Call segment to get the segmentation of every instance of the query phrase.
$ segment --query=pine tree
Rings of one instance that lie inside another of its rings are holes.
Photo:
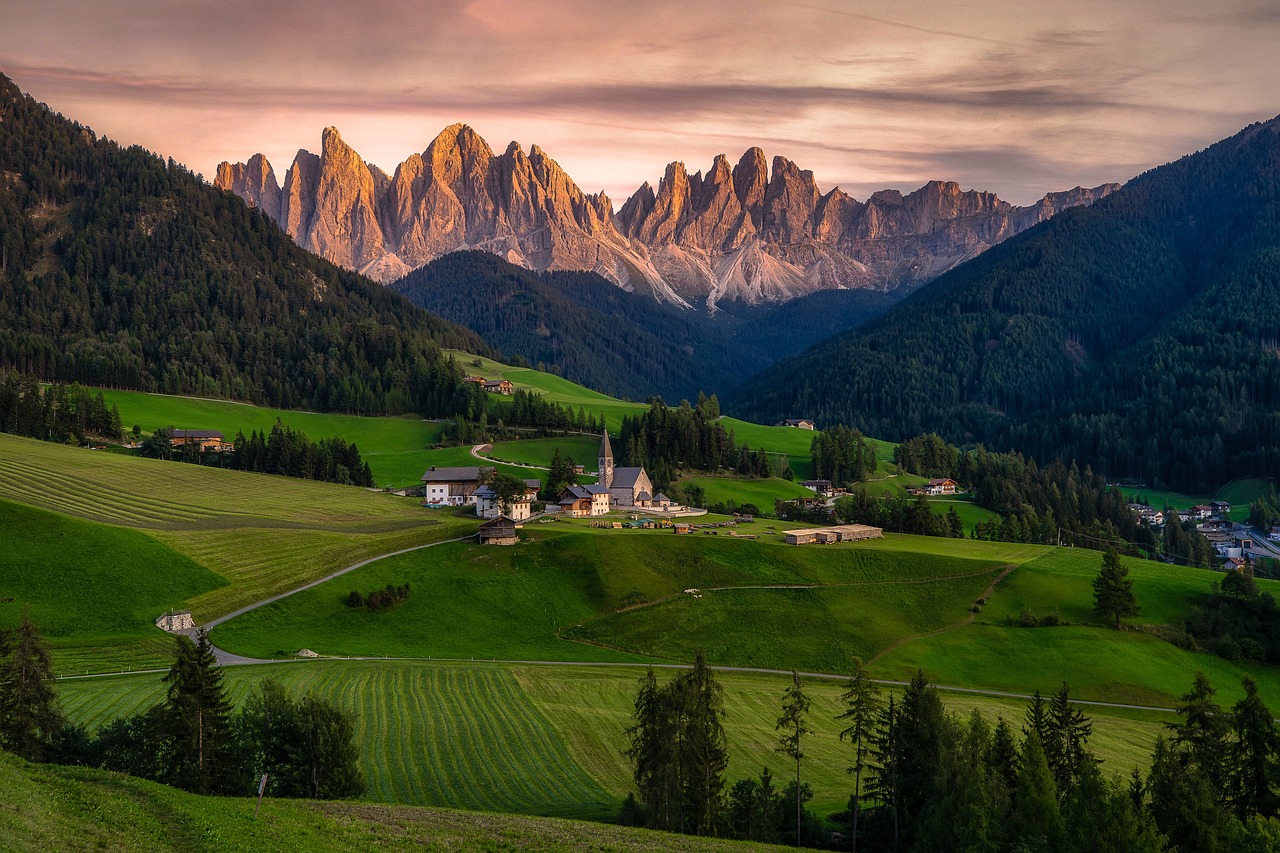
[[[173,752],[173,764],[168,771],[174,785],[202,793],[225,790],[230,776],[230,706],[217,662],[204,629],[197,633],[196,642],[183,635],[177,637],[177,657],[163,680],[169,685],[162,713]]]
[[[684,734],[681,740],[685,748],[680,756],[683,804],[688,830],[701,835],[713,834],[720,821],[723,803],[724,772],[728,764],[726,737],[723,725],[724,711],[723,689],[708,666],[703,651],[696,652],[693,668],[678,678],[672,686],[672,692],[678,695],[683,709]]]
[[[1059,793],[1065,796],[1072,788],[1086,764],[1092,764],[1095,760],[1086,747],[1092,732],[1092,724],[1079,707],[1071,704],[1067,685],[1064,681],[1061,688],[1050,701],[1048,721],[1054,745],[1053,753],[1045,750]]]
[[[1138,616],[1139,610],[1132,581],[1128,576],[1128,569],[1124,567],[1117,552],[1113,549],[1108,549],[1104,554],[1100,572],[1093,582],[1096,614],[1114,618],[1116,630],[1120,628],[1121,616]]]
[[[785,691],[781,715],[776,722],[775,731],[781,732],[777,751],[790,757],[796,764],[796,783],[795,794],[796,816],[796,847],[800,846],[802,809],[801,790],[801,762],[804,757],[803,746],[803,737],[813,733],[807,726],[807,717],[810,707],[810,702],[804,694],[798,673],[793,670],[793,682]]]
[[[851,801],[852,850],[856,853],[861,805],[861,781],[881,711],[880,689],[871,678],[863,661],[855,656],[852,663],[851,673],[841,700],[846,709],[836,718],[846,722],[847,726],[840,733],[841,740],[848,740],[854,749],[853,763],[847,770],[854,778],[854,789]]]
[[[1191,690],[1182,697],[1182,702],[1176,710],[1181,721],[1166,724],[1174,733],[1174,745],[1187,751],[1187,759],[1208,782],[1217,794],[1216,801],[1221,802],[1224,778],[1223,770],[1226,756],[1226,743],[1228,728],[1228,719],[1214,699],[1216,692],[1203,672],[1197,672]]]
[[[670,734],[664,706],[664,699],[658,685],[653,668],[649,667],[641,680],[633,708],[633,723],[624,733],[630,744],[625,753],[632,763],[633,775],[640,803],[647,813],[649,825],[667,827],[671,825],[671,801],[664,783],[666,769],[670,762]]]
[[[1246,676],[1241,680],[1246,694],[1233,708],[1230,717],[1233,736],[1229,749],[1227,773],[1228,801],[1237,815],[1243,819],[1253,815],[1268,817],[1276,814],[1278,804],[1276,790],[1280,783],[1280,736],[1277,732],[1273,715],[1258,694],[1258,687],[1252,678]]]
[[[1014,794],[1013,811],[1010,827],[1010,838],[1016,844],[1020,843],[1031,849],[1056,849],[1064,828],[1055,785],[1038,736],[1033,730],[1027,733],[1020,756],[1018,780]]]
[[[36,626],[31,622],[28,611],[24,611],[20,625],[0,641],[0,746],[31,761],[43,761],[47,756],[53,738],[64,724],[55,687],[55,681],[50,654]]]

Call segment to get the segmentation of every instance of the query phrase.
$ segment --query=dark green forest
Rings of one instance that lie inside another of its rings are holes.
[[[444,346],[493,353],[476,335],[414,308],[398,295],[301,250],[265,216],[178,165],[137,147],[123,148],[22,95],[12,82],[0,75],[0,365],[54,381],[172,393],[190,393],[278,406],[377,414],[412,410],[439,416],[454,411],[459,372],[439,351]]]
[[[822,425],[843,422],[890,440],[934,430],[953,443],[1017,449],[1041,460],[1087,460],[1109,479],[1130,478],[1186,491],[1209,491],[1235,476],[1280,474],[1280,121],[1271,121],[1139,177],[1092,207],[1072,209],[990,250],[925,287],[858,331],[840,335],[755,377],[728,406],[737,415],[765,422],[798,410],[814,415]]]
[[[482,251],[462,251],[443,256],[390,285],[416,305],[473,330],[493,347],[586,386],[623,398],[643,400],[654,394],[670,399],[692,398],[702,388],[727,393],[756,372],[835,333],[848,330],[887,310],[901,295],[867,291],[820,292],[779,305],[750,306],[731,302],[711,318],[699,307],[689,310],[662,304],[647,295],[626,292],[593,271],[534,272]]]

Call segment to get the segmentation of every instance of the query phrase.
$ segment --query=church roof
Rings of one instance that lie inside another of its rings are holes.
[[[611,488],[634,488],[641,476],[647,476],[643,467],[627,467],[625,468],[615,468],[613,478],[610,485]]]
[[[602,458],[612,458],[613,455],[607,430],[603,433],[599,456]]]

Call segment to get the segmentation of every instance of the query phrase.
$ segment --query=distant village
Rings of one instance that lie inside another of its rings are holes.
[[[1251,552],[1260,556],[1275,556],[1258,547],[1256,534],[1246,525],[1230,521],[1229,516],[1233,505],[1224,501],[1213,501],[1208,504],[1194,506],[1168,515],[1163,511],[1142,503],[1129,503],[1128,507],[1139,520],[1154,528],[1162,529],[1174,514],[1181,523],[1196,522],[1196,529],[1213,547],[1221,560],[1221,567],[1225,570],[1241,570],[1245,565]],[[1272,528],[1265,537],[1272,542],[1280,542],[1280,526]]]

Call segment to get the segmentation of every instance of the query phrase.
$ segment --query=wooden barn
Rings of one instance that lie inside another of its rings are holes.
[[[481,525],[477,534],[479,544],[504,545],[514,545],[517,541],[517,524],[514,520],[506,516],[499,516]]]

